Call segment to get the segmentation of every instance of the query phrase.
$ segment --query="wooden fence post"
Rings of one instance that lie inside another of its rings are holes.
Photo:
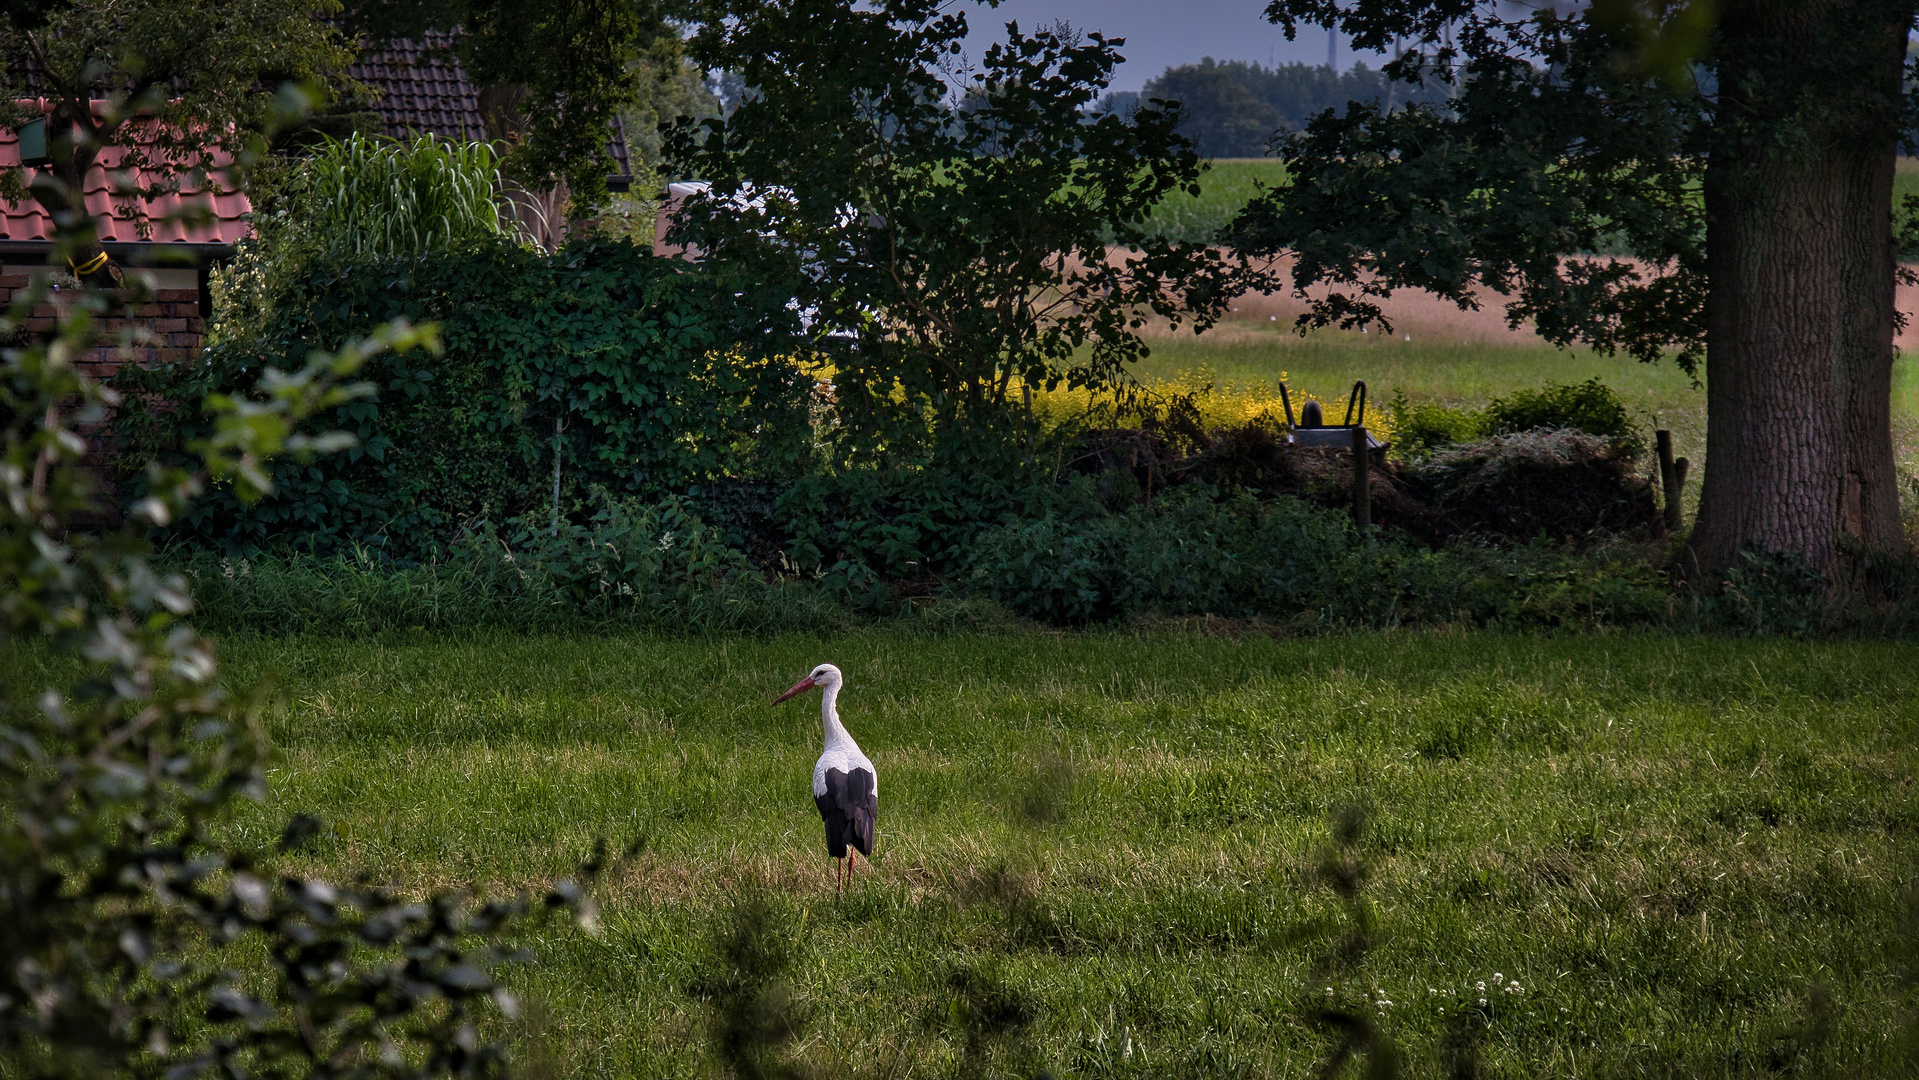
[[[1371,526],[1370,497],[1370,450],[1366,427],[1356,424],[1352,429],[1352,450],[1354,462],[1354,481],[1353,510],[1355,521],[1362,534],[1368,533]]]
[[[1683,473],[1673,457],[1671,431],[1664,429],[1655,430],[1656,450],[1664,500],[1664,522],[1669,532],[1678,530],[1681,526],[1681,489]]]

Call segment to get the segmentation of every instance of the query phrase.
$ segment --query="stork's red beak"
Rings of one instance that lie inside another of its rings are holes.
[[[787,700],[806,690],[813,688],[817,684],[811,675],[801,680],[787,691],[780,695],[772,704],[778,704]]]

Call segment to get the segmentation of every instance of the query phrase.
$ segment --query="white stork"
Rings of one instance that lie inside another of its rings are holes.
[[[877,769],[840,722],[835,703],[844,680],[839,669],[831,664],[822,664],[775,700],[776,705],[817,686],[823,689],[822,710],[825,749],[815,765],[812,784],[816,805],[823,819],[829,855],[836,860],[836,894],[849,881],[859,853],[871,857],[877,811]]]

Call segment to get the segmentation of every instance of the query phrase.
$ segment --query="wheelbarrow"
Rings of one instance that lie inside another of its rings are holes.
[[[1354,520],[1363,536],[1371,531],[1371,469],[1375,455],[1381,457],[1388,444],[1378,439],[1364,427],[1367,392],[1365,381],[1356,381],[1350,394],[1343,423],[1339,425],[1325,425],[1319,402],[1306,400],[1296,423],[1287,387],[1281,382],[1280,389],[1289,427],[1288,439],[1294,446],[1351,449],[1354,473],[1352,485]]]
[[[1354,427],[1364,429],[1368,387],[1362,379],[1355,382],[1349,396],[1342,425],[1325,425],[1320,403],[1310,400],[1305,402],[1296,421],[1288,390],[1283,382],[1279,386],[1292,444],[1303,447],[1326,447],[1349,449],[1354,446]],[[1369,430],[1364,435],[1369,450],[1378,453],[1390,445],[1376,438]]]

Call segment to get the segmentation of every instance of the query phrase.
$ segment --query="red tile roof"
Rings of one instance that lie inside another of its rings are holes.
[[[233,244],[247,235],[250,227],[245,217],[251,210],[247,197],[238,191],[211,194],[182,176],[182,191],[152,200],[115,200],[108,173],[119,168],[126,151],[120,147],[106,147],[86,177],[84,188],[85,204],[95,218],[102,243],[151,243]],[[51,217],[30,197],[21,203],[0,202],[0,241],[48,241],[55,232]],[[0,168],[17,166],[21,160],[16,133],[0,129]],[[212,222],[189,227],[177,220],[165,220],[189,207],[210,207]],[[140,234],[140,221],[122,216],[128,208],[151,224],[147,237]]]

